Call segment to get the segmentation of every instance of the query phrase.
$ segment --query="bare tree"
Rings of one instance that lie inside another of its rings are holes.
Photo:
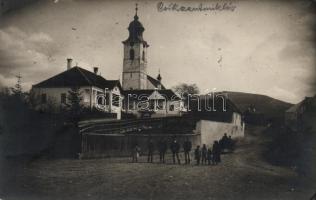
[[[180,95],[184,102],[184,105],[187,107],[190,94],[191,95],[196,95],[200,93],[200,91],[197,85],[195,84],[190,84],[182,83],[178,85],[177,85],[172,88],[173,91],[179,95]]]
[[[197,85],[195,84],[190,84],[182,83],[178,85],[177,85],[172,88],[173,91],[179,94],[191,94],[191,95],[195,94],[199,94],[200,92],[200,91]]]

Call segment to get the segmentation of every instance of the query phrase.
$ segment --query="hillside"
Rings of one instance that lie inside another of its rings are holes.
[[[267,118],[276,117],[282,116],[284,113],[292,104],[264,95],[248,93],[226,91],[223,92],[227,94],[227,95],[229,99],[233,101],[238,108],[243,112],[246,111],[249,106],[252,105],[256,108],[256,113],[263,113]]]

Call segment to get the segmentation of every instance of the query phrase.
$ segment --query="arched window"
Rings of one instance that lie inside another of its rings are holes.
[[[142,54],[142,60],[145,61],[145,51],[143,51]]]
[[[130,60],[134,60],[135,54],[134,49],[130,49],[130,53],[129,51],[130,55]]]

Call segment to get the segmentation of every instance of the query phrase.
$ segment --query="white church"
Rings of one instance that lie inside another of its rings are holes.
[[[159,72],[157,79],[155,79],[147,73],[147,52],[150,45],[143,39],[143,33],[145,29],[139,19],[137,12],[137,6],[134,20],[128,25],[129,37],[123,42],[124,48],[124,56],[123,65],[122,84],[124,97],[123,104],[123,110],[126,112],[135,114],[141,116],[148,114],[152,117],[173,116],[179,116],[184,110],[183,103],[180,97],[175,94],[172,90],[166,88],[162,83],[162,78]],[[141,101],[147,101],[141,105]]]
[[[82,104],[86,107],[91,109],[96,108],[105,112],[117,114],[117,119],[120,119],[122,112],[134,114],[139,117],[148,116],[152,117],[175,116],[179,116],[184,111],[183,102],[180,97],[175,94],[172,90],[166,88],[162,83],[162,78],[159,72],[156,79],[147,74],[147,53],[149,45],[143,38],[143,33],[145,29],[139,20],[136,6],[136,12],[133,20],[128,27],[129,34],[128,38],[123,43],[124,52],[123,59],[122,84],[117,80],[107,80],[98,73],[98,68],[94,68],[93,73],[78,66],[72,66],[72,59],[68,59],[66,70],[50,78],[32,86],[31,93],[36,99],[36,109],[46,109],[52,106],[57,112],[63,109],[68,102],[67,95],[69,90],[73,87],[79,87],[82,95]],[[142,104],[145,100],[148,103]]]

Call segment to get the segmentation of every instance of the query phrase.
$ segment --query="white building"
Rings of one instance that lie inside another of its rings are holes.
[[[72,87],[79,87],[82,99],[82,104],[87,108],[93,109],[95,108],[102,111],[116,114],[118,120],[121,118],[122,98],[121,94],[122,90],[119,80],[107,80],[98,74],[98,68],[94,68],[94,73],[77,66],[71,68],[71,59],[68,59],[67,70],[50,78],[32,86],[31,95],[35,99],[36,109],[39,110],[52,109],[57,112],[63,110],[68,102],[68,94]]]
[[[219,140],[226,134],[234,138],[244,137],[245,124],[243,121],[241,112],[235,105],[231,100],[223,96],[219,96],[214,98],[208,95],[200,95],[197,101],[193,100],[190,103],[190,109],[188,113],[193,119],[197,119],[196,127],[194,131],[196,134],[200,134],[201,138],[201,144],[212,144],[214,141]]]
[[[142,24],[139,20],[137,13],[137,7],[136,9],[136,13],[132,22],[128,25],[129,37],[123,43],[124,47],[123,64],[122,81],[122,85],[124,90],[137,90],[156,89],[154,88],[162,89],[166,89],[161,83],[161,79],[160,73],[156,79],[147,74],[147,65],[148,61],[147,56],[149,44],[145,41],[143,37],[143,33],[145,29]]]
[[[147,56],[149,44],[143,39],[143,33],[145,29],[139,20],[136,7],[136,13],[133,21],[128,25],[129,37],[123,43],[124,47],[122,81],[122,85],[124,90],[124,111],[128,113],[132,113],[140,117],[146,114],[150,115],[152,117],[179,116],[184,111],[182,100],[174,92],[169,89],[166,89],[162,82],[162,78],[159,72],[157,79],[147,74],[147,65],[148,61]],[[144,103],[142,106],[140,102],[145,100],[148,101],[147,109],[144,109]]]
[[[139,117],[158,117],[175,116],[179,116],[183,113],[184,109],[183,102],[179,96],[175,94],[172,90],[164,89],[159,90],[157,89],[152,90],[148,89],[146,90],[128,90],[123,92],[124,98],[123,104],[124,104],[123,110],[127,113],[131,113]]]

